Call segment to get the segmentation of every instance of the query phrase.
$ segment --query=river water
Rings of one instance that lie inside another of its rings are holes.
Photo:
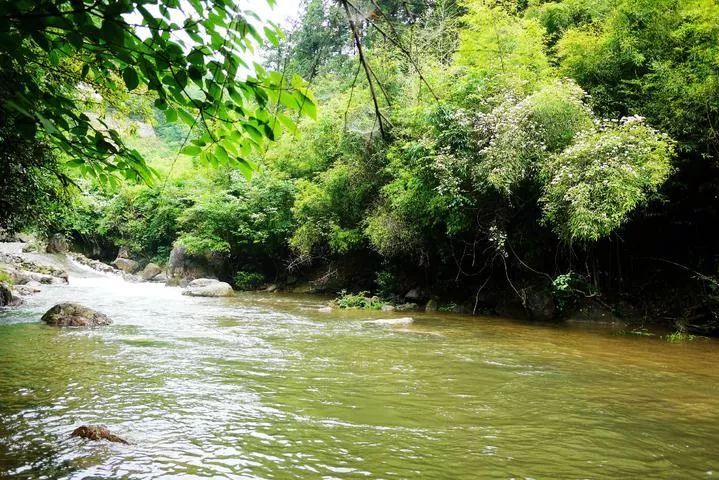
[[[672,344],[657,338],[618,335],[608,330],[539,326],[492,318],[414,314],[415,324],[400,329],[367,325],[364,321],[393,315],[362,312],[320,313],[318,298],[247,293],[227,300],[181,297],[179,289],[153,284],[136,284],[74,268],[68,286],[48,286],[22,309],[0,312],[0,478],[80,478],[385,479],[690,479],[719,477],[719,341]],[[58,301],[77,301],[106,313],[116,322],[112,326],[93,329],[56,329],[39,323],[42,312]],[[76,425],[101,422],[133,443],[125,445],[68,438]]]

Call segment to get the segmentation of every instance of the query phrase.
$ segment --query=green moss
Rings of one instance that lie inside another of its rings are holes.
[[[0,283],[5,283],[11,285],[15,284],[14,283],[13,277],[10,273],[3,270],[0,270]]]

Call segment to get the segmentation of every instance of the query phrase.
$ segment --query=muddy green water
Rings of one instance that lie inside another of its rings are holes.
[[[48,287],[21,310],[0,312],[0,478],[83,478],[382,479],[403,478],[454,479],[688,479],[719,477],[719,343],[713,341],[674,346],[656,338],[618,336],[607,330],[537,326],[497,319],[417,314],[413,325],[403,329],[369,326],[362,321],[389,315],[358,312],[320,313],[318,299],[275,295],[241,295],[232,299],[199,299],[180,296],[179,290],[158,285],[132,284],[89,273],[73,272],[70,286]],[[116,324],[100,329],[55,329],[38,323],[47,307],[61,300],[79,301],[108,313]],[[84,423],[103,423],[132,442],[130,446],[67,438],[74,427]]]

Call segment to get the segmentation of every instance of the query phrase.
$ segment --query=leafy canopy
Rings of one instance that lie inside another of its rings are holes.
[[[70,166],[102,181],[116,184],[118,173],[131,180],[151,181],[154,173],[137,150],[127,147],[118,133],[101,118],[93,118],[88,112],[92,105],[104,100],[122,102],[119,92],[150,96],[169,121],[181,121],[191,127],[200,126],[200,134],[183,148],[182,153],[197,156],[210,165],[231,164],[247,172],[251,166],[247,158],[252,151],[278,136],[282,126],[292,127],[292,120],[283,112],[294,111],[315,116],[314,100],[300,77],[286,78],[278,72],[267,72],[257,64],[250,74],[250,66],[242,58],[258,44],[279,42],[282,34],[275,25],[261,26],[261,19],[251,11],[243,9],[233,0],[28,0],[0,1],[0,89],[3,112],[18,116],[18,126],[28,138],[40,132],[48,142],[67,154]]]

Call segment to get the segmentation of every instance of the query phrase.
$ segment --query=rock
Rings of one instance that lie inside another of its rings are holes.
[[[34,241],[29,243],[25,243],[22,248],[22,252],[25,253],[40,253],[43,249],[43,247],[46,248],[48,247],[43,245],[36,241]]]
[[[142,281],[142,277],[133,274],[122,271],[120,271],[120,275],[125,281],[133,283],[137,283]]]
[[[50,264],[43,263],[39,263],[22,255],[8,254],[0,253],[0,262],[8,265],[7,271],[15,277],[14,283],[19,284],[23,284],[29,281],[34,280],[47,284],[52,283],[67,283],[68,275],[66,270]]]
[[[56,234],[51,236],[45,249],[47,253],[64,253],[68,251],[68,244],[66,238],[62,235]]]
[[[175,278],[181,286],[184,280],[191,280],[201,278],[207,278],[216,276],[218,272],[224,271],[226,264],[226,258],[221,255],[208,254],[203,256],[190,255],[183,246],[176,246],[171,251],[167,266],[167,276],[172,282]]]
[[[407,303],[403,304],[397,305],[395,307],[396,311],[416,311],[419,309],[419,305],[415,303]]]
[[[550,293],[546,291],[534,289],[530,289],[527,294],[524,304],[525,309],[530,319],[540,321],[552,321],[556,316],[556,308],[552,297]]]
[[[151,281],[154,282],[163,283],[167,283],[168,279],[167,275],[163,272],[161,272],[161,273],[153,277]]]
[[[328,306],[325,306],[318,308],[318,312],[325,313],[332,313],[333,310],[332,307]]]
[[[120,247],[116,258],[121,258],[128,259],[132,258],[130,256],[129,250],[127,247],[123,246],[121,247]]]
[[[392,305],[386,304],[381,307],[381,311],[386,312],[391,312],[396,310],[396,307]]]
[[[26,296],[34,294],[39,292],[42,290],[38,287],[32,286],[28,284],[24,285],[19,285],[15,287],[15,291],[20,295]]]
[[[430,299],[427,303],[425,307],[425,311],[428,312],[437,312],[439,307],[438,302],[434,299]]]
[[[14,295],[11,286],[4,282],[0,284],[0,307],[5,306],[20,306],[23,302],[22,298]]]
[[[413,318],[409,317],[400,317],[402,318],[384,319],[373,320],[362,322],[367,325],[384,326],[404,326],[409,325],[413,323]]]
[[[149,263],[143,270],[141,276],[143,280],[147,281],[152,279],[161,273],[162,271],[161,267],[153,263]]]
[[[221,297],[232,296],[234,292],[231,286],[227,283],[212,279],[201,278],[190,282],[182,293],[184,295],[206,297]]]
[[[426,296],[425,294],[422,290],[418,288],[415,288],[410,290],[405,294],[404,298],[413,302],[417,302],[427,297]]]
[[[111,433],[107,427],[103,425],[83,425],[73,430],[70,436],[75,437],[83,438],[91,440],[107,440],[107,441],[125,444],[129,444],[129,442],[122,438],[116,435]]]
[[[269,293],[273,293],[277,291],[278,288],[276,284],[272,284],[268,286],[265,291]]]
[[[131,274],[135,273],[139,268],[140,265],[137,261],[121,257],[117,257],[112,263],[115,267],[124,272]]]
[[[57,326],[96,326],[112,324],[112,319],[103,314],[87,307],[74,303],[68,303],[56,304],[42,316],[41,320],[50,325]]]
[[[219,283],[220,283],[219,280],[215,279],[205,278],[201,278],[190,281],[187,285],[187,287],[191,287],[196,288],[201,287],[205,287]]]

